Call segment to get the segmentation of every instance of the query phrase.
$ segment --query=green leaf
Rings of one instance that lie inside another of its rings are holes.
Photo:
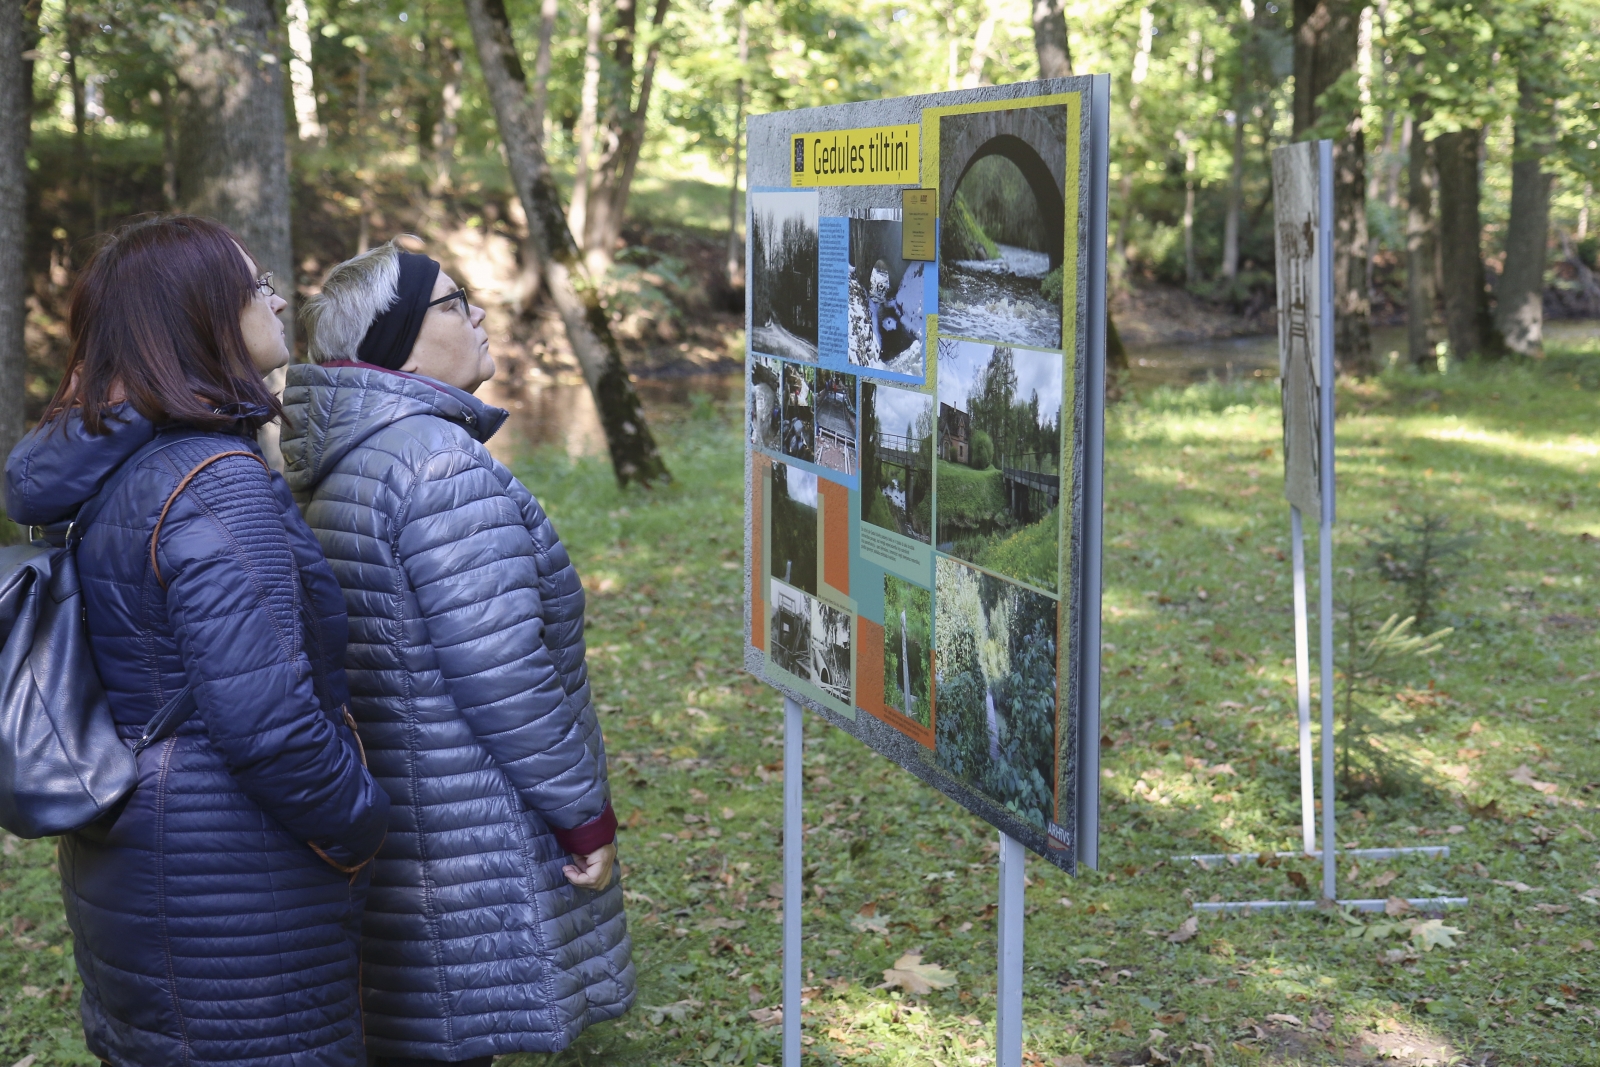
[[[1436,946],[1446,948],[1456,947],[1455,937],[1463,935],[1464,931],[1458,928],[1445,925],[1442,919],[1430,919],[1418,923],[1411,929],[1411,939],[1423,952],[1429,952]]]

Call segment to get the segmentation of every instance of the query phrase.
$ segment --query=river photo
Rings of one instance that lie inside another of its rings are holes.
[[[769,192],[750,195],[751,349],[756,352],[815,362],[818,358],[818,198],[814,192]]]
[[[1061,347],[1065,218],[1066,109],[1060,105],[940,117],[941,189],[949,191],[942,206],[939,257],[939,331],[941,335],[1046,348]]]
[[[934,397],[930,394],[869,381],[861,382],[862,437],[862,521],[928,545],[932,541],[932,439],[934,431]]]

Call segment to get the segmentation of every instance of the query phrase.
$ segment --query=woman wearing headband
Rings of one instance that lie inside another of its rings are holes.
[[[388,839],[376,858],[363,937],[363,986],[368,1045],[380,1067],[449,1063],[487,1064],[494,1054],[559,1051],[590,1023],[617,1017],[633,1002],[634,974],[615,859],[616,819],[609,800],[605,754],[584,665],[584,589],[539,502],[483,446],[507,416],[471,395],[493,372],[481,310],[435,261],[389,243],[335,267],[304,312],[312,363],[289,369],[282,443],[290,483],[343,588],[352,628],[347,663],[353,711],[373,772],[393,802]]]

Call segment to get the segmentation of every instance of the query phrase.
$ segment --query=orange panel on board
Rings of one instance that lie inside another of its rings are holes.
[[[844,595],[849,595],[850,570],[849,565],[850,544],[849,539],[849,490],[844,486],[819,477],[818,482],[819,494],[824,501],[823,560],[823,581]]]
[[[752,473],[754,491],[751,495],[751,583],[750,598],[752,609],[751,634],[751,645],[765,652],[765,608],[762,596],[764,569],[765,565],[762,555],[762,545],[764,533],[764,499],[770,462],[764,455],[758,453],[753,456]]]

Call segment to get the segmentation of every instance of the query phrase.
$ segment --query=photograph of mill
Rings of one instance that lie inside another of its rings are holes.
[[[854,706],[851,682],[851,614],[817,599],[811,599],[811,634],[810,645],[811,653],[810,680],[826,693],[842,703]]]
[[[932,593],[928,590],[891,574],[884,574],[884,703],[925,727],[931,724],[930,679],[930,654],[932,650]]]
[[[817,475],[786,464],[776,463],[772,467],[771,481],[772,491],[769,510],[771,518],[771,577],[813,595],[817,592],[818,548],[818,488]]]
[[[750,194],[750,251],[751,319],[750,348],[755,352],[815,362],[818,358],[818,198],[814,192],[768,192]]]
[[[815,434],[816,368],[785,362],[782,366],[782,420],[781,449],[783,453],[794,458],[810,462],[815,461]]]
[[[1067,110],[1064,104],[940,116],[939,120],[940,168],[939,329],[940,335],[1042,347],[1061,347],[1066,208],[1065,189]]]
[[[932,544],[932,485],[935,396],[865,380],[861,384],[861,445],[863,460],[861,472],[862,521],[927,544]]]
[[[749,384],[749,439],[751,444],[759,448],[775,452],[780,449],[781,413],[781,363],[776,359],[758,356],[751,361]]]
[[[1051,592],[1058,591],[1061,424],[1064,361],[1060,353],[941,339],[938,348],[937,387],[937,548],[941,551]]]
[[[924,375],[923,262],[902,260],[902,224],[899,220],[851,219],[849,223],[849,312],[848,359],[852,364],[917,377]]]
[[[771,617],[769,621],[770,646],[769,653],[775,665],[794,676],[806,680],[811,680],[813,616],[814,600],[801,591],[774,579],[770,584]]]
[[[815,462],[819,465],[846,475],[855,475],[857,467],[857,415],[856,376],[847,372],[823,370],[818,372],[815,415]]]
[[[935,594],[936,706],[935,751],[937,762],[1042,830],[1053,816],[1056,744],[1057,670],[1057,603],[1048,597],[942,557],[936,563]]]

